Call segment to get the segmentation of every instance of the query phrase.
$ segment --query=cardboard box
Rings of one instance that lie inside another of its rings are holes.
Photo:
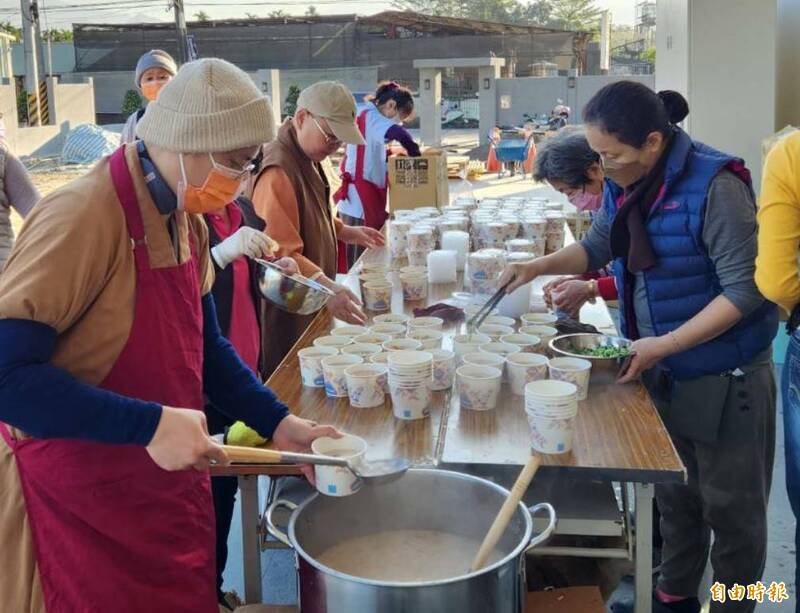
[[[449,202],[447,159],[446,153],[438,150],[425,150],[420,157],[390,156],[389,161],[389,186],[388,195],[390,211],[401,209],[411,209],[426,206],[435,206],[439,208],[446,206]]]
[[[605,613],[605,607],[599,589],[595,586],[587,586],[557,589],[546,591],[528,592],[526,596],[525,609],[526,613]]]

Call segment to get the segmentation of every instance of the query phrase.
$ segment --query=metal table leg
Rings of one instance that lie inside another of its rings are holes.
[[[262,602],[262,579],[258,529],[259,525],[258,476],[239,476],[238,481],[241,498],[240,508],[243,556],[243,569],[245,600],[248,604],[258,604]]]
[[[652,507],[654,492],[654,488],[652,484],[635,483],[634,487],[635,495],[635,593],[635,613],[651,613],[652,597],[652,544],[653,520]]]

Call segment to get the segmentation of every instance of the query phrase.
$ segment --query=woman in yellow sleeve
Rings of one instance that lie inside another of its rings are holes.
[[[767,158],[762,185],[758,216],[759,228],[755,278],[759,289],[766,298],[776,303],[790,315],[787,328],[791,336],[785,360],[781,383],[783,403],[787,492],[795,517],[800,517],[800,329],[800,273],[798,262],[800,243],[800,132],[795,132],[778,142]],[[795,529],[796,552],[800,544],[800,532]],[[796,586],[800,578],[796,563]]]

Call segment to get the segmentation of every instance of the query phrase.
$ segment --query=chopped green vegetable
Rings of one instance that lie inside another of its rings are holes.
[[[602,346],[597,346],[599,347],[587,348],[572,348],[573,353],[590,357],[609,358],[625,358],[631,353],[628,347]]]

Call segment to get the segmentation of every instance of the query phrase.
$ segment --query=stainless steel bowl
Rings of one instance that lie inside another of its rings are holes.
[[[585,359],[592,363],[591,379],[593,383],[615,381],[625,358],[606,358],[583,355],[574,351],[574,349],[588,349],[599,347],[611,346],[621,348],[629,348],[632,343],[629,339],[601,334],[587,333],[580,333],[557,336],[550,341],[549,347],[554,357],[571,357]]]
[[[298,275],[292,276],[288,275],[278,266],[264,260],[256,260],[258,267],[258,284],[259,290],[263,297],[279,308],[290,313],[304,315],[312,314],[321,309],[334,294],[328,289],[315,281]]]

